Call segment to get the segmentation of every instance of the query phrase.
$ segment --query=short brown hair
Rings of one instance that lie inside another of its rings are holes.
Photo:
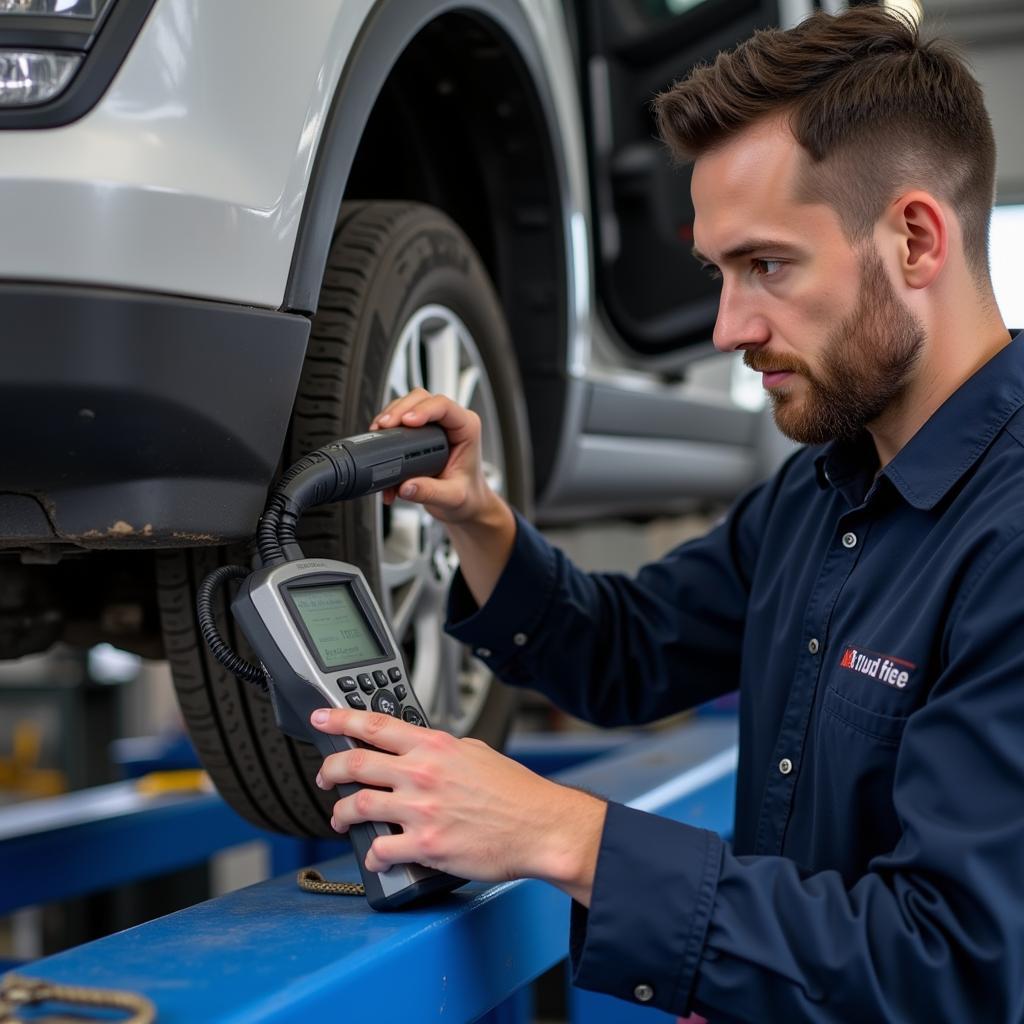
[[[802,201],[825,201],[837,211],[848,237],[855,242],[866,240],[888,203],[908,187],[922,187],[950,203],[961,223],[966,261],[980,284],[988,281],[988,236],[995,181],[995,142],[980,87],[953,46],[944,40],[923,41],[913,19],[881,7],[858,6],[835,16],[817,12],[791,30],[761,30],[730,52],[721,52],[713,63],[700,65],[653,101],[660,134],[678,160],[692,160],[757,121],[773,115],[788,115],[793,135],[812,160],[798,191]]]

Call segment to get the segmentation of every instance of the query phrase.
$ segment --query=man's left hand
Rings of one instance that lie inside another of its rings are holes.
[[[383,789],[363,789],[336,802],[331,825],[341,834],[356,822],[381,821],[399,824],[403,833],[375,838],[366,859],[366,868],[377,873],[404,861],[417,863],[469,879],[495,882],[530,876],[551,882],[588,906],[607,804],[583,791],[555,784],[474,739],[458,739],[442,731],[415,726],[382,713],[326,708],[313,714],[312,724],[325,733],[350,736],[380,749],[357,748],[327,756],[316,782],[323,789],[350,782]]]

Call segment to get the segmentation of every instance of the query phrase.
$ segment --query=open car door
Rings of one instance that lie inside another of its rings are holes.
[[[696,264],[691,255],[694,215],[689,193],[690,169],[674,167],[666,147],[657,139],[651,98],[703,62],[751,35],[756,29],[780,25],[781,14],[793,17],[795,5],[772,0],[574,0],[581,45],[581,74],[587,123],[596,247],[597,291],[606,314],[619,337],[638,353],[657,355],[709,340],[717,308],[718,287]]]

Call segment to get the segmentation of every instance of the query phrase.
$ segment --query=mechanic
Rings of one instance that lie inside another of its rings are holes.
[[[836,17],[818,13],[790,31],[763,31],[676,84],[656,101],[661,134],[677,156],[694,160],[695,256],[722,280],[714,343],[762,373],[779,428],[802,445],[770,480],[745,495],[707,536],[684,544],[633,577],[581,572],[488,489],[481,472],[479,419],[444,397],[415,392],[392,403],[371,426],[443,424],[453,446],[442,478],[406,482],[400,492],[446,522],[462,563],[450,596],[449,629],[510,684],[536,687],[574,715],[609,727],[648,722],[740,690],[740,751],[733,841],[546,781],[484,746],[378,715],[342,710],[314,713],[321,729],[361,738],[397,756],[363,749],[331,756],[322,764],[321,785],[351,781],[381,787],[338,801],[332,821],[339,832],[362,819],[399,822],[405,833],[375,841],[368,867],[414,860],[474,879],[544,878],[573,896],[571,951],[576,983],[677,1014],[700,1013],[716,1021],[1021,1021],[1024,1008],[1024,342],[1012,339],[994,304],[986,239],[994,189],[994,141],[978,84],[948,45],[921,41],[913,24],[879,7],[858,7]]]

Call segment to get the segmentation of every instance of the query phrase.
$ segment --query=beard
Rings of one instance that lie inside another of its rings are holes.
[[[834,440],[850,440],[901,400],[905,394],[925,339],[924,325],[897,297],[879,256],[873,249],[860,260],[861,284],[856,308],[830,331],[823,346],[819,370],[813,373],[803,361],[790,356],[777,358],[759,350],[748,350],[743,357],[746,365],[755,371],[786,370],[799,374],[807,382],[802,400],[785,386],[770,392],[775,422],[782,433],[797,443],[815,445]]]

